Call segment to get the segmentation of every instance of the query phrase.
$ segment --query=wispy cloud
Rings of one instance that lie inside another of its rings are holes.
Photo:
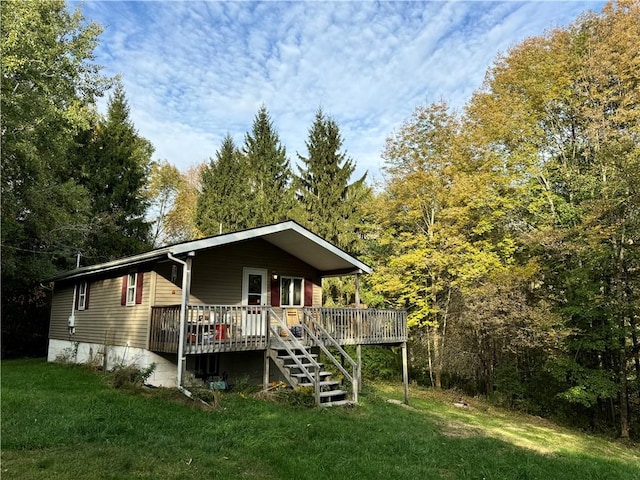
[[[572,22],[582,11],[601,9],[603,2],[574,1],[558,2],[223,2],[208,1],[112,2],[91,1],[80,4],[87,18],[106,26],[96,56],[108,74],[121,74],[130,104],[132,118],[140,133],[156,146],[155,158],[165,159],[183,169],[211,158],[228,132],[240,146],[260,105],[265,103],[291,159],[295,161],[297,151],[304,155],[308,129],[319,105],[338,122],[345,140],[344,147],[358,165],[358,174],[368,170],[375,178],[380,167],[385,138],[405,120],[417,105],[444,99],[459,109],[481,85],[487,68],[499,53],[525,38]]]

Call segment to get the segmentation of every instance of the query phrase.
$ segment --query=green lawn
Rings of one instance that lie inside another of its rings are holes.
[[[369,385],[357,407],[321,409],[295,408],[248,395],[224,394],[218,409],[205,409],[164,390],[136,392],[109,389],[99,375],[80,367],[45,363],[41,360],[3,361],[1,385],[2,479],[103,479],[138,478],[161,479],[228,479],[247,478],[270,479],[573,479],[640,479],[640,452],[632,447],[558,428],[547,422],[500,411],[472,402],[467,409],[456,408],[445,394],[435,395],[425,390],[411,389],[411,409],[387,402],[386,398],[402,398],[400,385]]]

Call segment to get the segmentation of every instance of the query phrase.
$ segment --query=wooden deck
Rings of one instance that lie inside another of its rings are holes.
[[[268,306],[208,305],[189,305],[187,311],[185,341],[185,354],[196,354],[268,349],[272,344],[270,336],[276,331],[285,336],[299,335],[300,342],[311,347],[319,341],[327,345],[333,343],[325,335],[330,335],[334,341],[341,345],[399,344],[407,341],[406,312],[397,310],[360,309],[348,308],[305,308],[296,310],[298,320],[309,328],[296,328],[291,321],[285,322],[277,311]],[[152,306],[149,341],[149,349],[156,352],[177,353],[180,333],[180,305]],[[306,332],[322,331],[324,335],[312,336]],[[288,332],[281,327],[286,323],[290,326]]]

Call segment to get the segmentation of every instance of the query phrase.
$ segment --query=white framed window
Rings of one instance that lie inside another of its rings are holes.
[[[136,291],[137,277],[137,273],[129,273],[127,276],[126,299],[126,306],[136,305]]]
[[[87,308],[88,292],[88,287],[87,282],[83,282],[79,284],[78,291],[77,306],[77,310],[84,310]]]
[[[281,279],[280,291],[281,297],[281,306],[285,307],[288,306],[292,307],[299,306],[299,307],[303,306],[304,296],[304,282],[303,278],[291,277],[282,276]]]

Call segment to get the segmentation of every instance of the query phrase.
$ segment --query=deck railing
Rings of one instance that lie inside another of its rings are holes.
[[[185,354],[192,354],[250,350],[265,350],[268,345],[268,332],[267,327],[269,306],[207,305],[189,305],[187,309],[185,340]],[[152,307],[149,349],[158,352],[174,353],[178,351],[180,325],[180,305]]]
[[[312,319],[321,325],[335,341],[342,345],[357,345],[402,343],[407,341],[407,333],[406,312],[401,310],[360,309],[348,308],[312,308],[304,308],[304,317]]]
[[[185,338],[185,354],[193,354],[251,350],[263,350],[269,347],[269,306],[209,305],[189,305],[187,312]],[[393,310],[338,308],[305,308],[298,318],[304,322],[306,317],[313,318],[339,345],[374,344],[393,344],[407,341],[406,312]],[[177,353],[178,349],[180,328],[180,305],[152,306],[149,341],[149,349],[156,352]]]

